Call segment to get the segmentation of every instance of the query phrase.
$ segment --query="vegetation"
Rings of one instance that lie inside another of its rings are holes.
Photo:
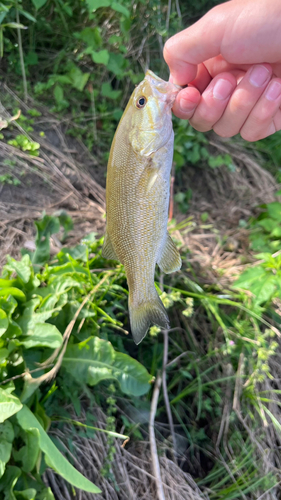
[[[279,359],[281,280],[281,206],[277,191],[275,201],[262,204],[250,219],[236,222],[249,233],[250,246],[241,257],[242,263],[234,278],[224,280],[224,268],[217,268],[218,280],[210,282],[192,261],[186,246],[182,247],[183,269],[172,276],[155,275],[157,288],[171,319],[171,334],[152,327],[146,339],[136,348],[130,336],[127,305],[128,291],[123,267],[118,263],[104,260],[101,255],[102,238],[93,233],[87,234],[76,246],[64,246],[74,223],[65,211],[42,216],[36,223],[35,250],[22,249],[22,259],[7,258],[0,281],[0,496],[7,500],[52,500],[55,496],[46,482],[46,472],[51,468],[65,481],[70,495],[76,496],[73,487],[98,495],[105,479],[118,491],[114,470],[116,453],[129,436],[131,447],[146,439],[149,415],[159,379],[163,383],[157,402],[156,420],[164,425],[155,427],[160,454],[172,457],[177,467],[192,475],[194,498],[207,498],[211,500],[254,499],[277,490],[280,479],[280,462],[278,455],[281,428],[279,399],[280,391],[276,365]],[[150,0],[116,2],[112,0],[9,0],[0,3],[0,47],[3,76],[22,98],[20,112],[8,94],[4,94],[0,110],[1,139],[4,145],[31,159],[34,173],[39,168],[45,136],[44,109],[66,121],[64,132],[78,142],[83,142],[105,168],[112,136],[132,88],[142,79],[147,66],[165,78],[167,73],[162,57],[163,44],[166,38],[197,18],[218,2],[207,0],[185,3]],[[213,147],[205,135],[195,131],[185,122],[175,119],[175,201],[180,212],[186,213],[192,202],[192,189],[183,182],[185,165],[195,165],[200,171],[238,173],[231,149]],[[106,436],[106,452],[95,484],[79,472],[70,450],[76,437],[97,440],[101,433]],[[280,182],[280,133],[248,148]],[[1,158],[0,187],[18,188],[25,178],[26,171],[15,168],[16,159]],[[170,232],[180,248],[186,233],[191,234],[196,224],[191,217],[177,224],[175,220],[170,221]],[[207,211],[203,211],[197,223],[213,232],[219,247],[224,245]],[[71,435],[66,447],[50,431],[57,428],[65,435],[66,425]],[[98,407],[105,414],[105,425],[100,426],[93,409]],[[51,254],[51,242],[55,236],[63,246]]]

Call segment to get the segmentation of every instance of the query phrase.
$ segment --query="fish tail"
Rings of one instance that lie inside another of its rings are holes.
[[[164,306],[154,287],[154,291],[152,295],[144,301],[139,302],[135,300],[130,300],[131,296],[129,294],[129,307],[131,331],[135,343],[139,344],[145,336],[150,326],[154,324],[164,329],[169,329],[169,319]]]

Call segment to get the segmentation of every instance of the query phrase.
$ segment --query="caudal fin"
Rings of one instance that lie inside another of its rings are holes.
[[[169,319],[167,313],[163,304],[155,289],[155,294],[146,301],[136,305],[129,299],[129,304],[130,322],[132,334],[135,343],[139,344],[145,336],[150,326],[154,324],[164,329],[169,329]]]

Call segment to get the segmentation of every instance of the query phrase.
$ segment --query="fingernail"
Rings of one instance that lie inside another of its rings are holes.
[[[220,79],[215,83],[215,84],[213,88],[213,94],[214,98],[221,100],[223,100],[230,96],[233,86],[228,80]]]
[[[189,101],[185,99],[181,98],[179,102],[180,108],[180,110],[184,112],[188,112],[190,113],[195,110],[196,106],[194,106],[194,104]]]
[[[279,82],[275,81],[273,81],[273,83],[272,81],[266,90],[265,95],[265,97],[268,99],[266,100],[272,101],[277,100],[281,93],[281,85]]]
[[[264,85],[268,79],[270,75],[270,73],[268,69],[264,66],[260,65],[256,66],[255,66],[251,69],[250,76],[249,80],[252,85],[256,87],[260,87]]]

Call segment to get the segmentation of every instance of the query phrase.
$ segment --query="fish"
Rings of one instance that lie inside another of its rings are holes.
[[[167,312],[155,288],[154,279],[156,263],[165,274],[177,272],[181,267],[181,256],[167,229],[170,189],[170,176],[173,158],[174,137],[171,108],[181,87],[163,80],[147,69],[144,80],[133,91],[119,123],[113,139],[108,160],[106,186],[106,228],[102,252],[103,258],[119,260],[125,269],[129,292],[128,304],[131,332],[135,343],[139,344],[145,336],[150,326],[154,324],[164,329],[169,329],[169,320]]]

